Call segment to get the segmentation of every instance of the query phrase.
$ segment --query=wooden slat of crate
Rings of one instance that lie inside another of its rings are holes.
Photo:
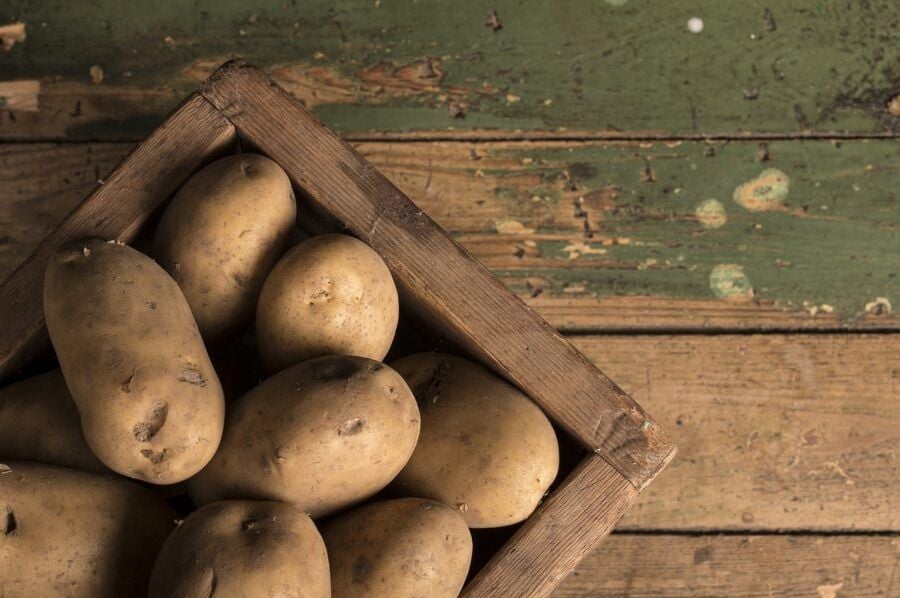
[[[193,95],[145,141],[139,145],[95,192],[77,207],[0,286],[0,315],[4,319],[0,331],[0,380],[6,378],[33,356],[47,341],[42,304],[43,275],[47,261],[54,250],[67,241],[88,236],[131,241],[154,212],[188,177],[202,162],[234,143],[235,135],[233,127],[201,97]],[[115,211],[108,208],[110,204],[116,205]]]

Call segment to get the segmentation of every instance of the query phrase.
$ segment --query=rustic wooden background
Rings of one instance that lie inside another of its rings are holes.
[[[609,539],[559,588],[558,596],[900,596],[900,396],[898,392],[900,221],[900,7],[895,0],[840,1],[524,0],[358,0],[209,0],[127,3],[117,1],[9,0],[0,9],[0,278],[9,273],[74,205],[216,65],[237,54],[262,67],[352,142],[411,197],[649,410],[674,436],[681,453]],[[703,19],[702,32],[689,31],[690,18]]]

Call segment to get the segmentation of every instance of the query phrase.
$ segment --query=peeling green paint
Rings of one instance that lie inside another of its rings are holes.
[[[775,168],[768,168],[751,180],[737,187],[733,195],[733,200],[738,204],[751,211],[763,211],[782,210],[789,193],[790,179],[784,172]]]
[[[3,79],[39,78],[51,85],[79,83],[89,87],[67,93],[99,102],[111,90],[122,90],[113,117],[128,135],[147,131],[127,124],[133,113],[148,114],[145,94],[165,93],[165,100],[148,111],[157,122],[190,89],[208,65],[238,54],[271,71],[294,65],[301,76],[319,68],[321,76],[310,84],[327,92],[314,108],[326,123],[346,132],[468,129],[635,131],[675,135],[816,132],[884,133],[900,131],[900,118],[888,108],[900,75],[897,36],[900,7],[892,0],[846,3],[838,7],[815,0],[800,0],[775,6],[763,0],[736,3],[707,0],[700,2],[639,0],[607,2],[498,0],[492,3],[504,25],[497,33],[484,26],[485,4],[474,0],[371,3],[354,0],[259,0],[251,5],[236,0],[149,2],[43,0],[9,0],[0,11],[0,18],[25,21],[29,38],[3,55]],[[44,117],[71,121],[70,138],[109,133],[106,124],[93,130],[66,111]],[[414,61],[434,61],[433,75],[400,72]],[[684,25],[690,17],[702,17],[705,27],[701,35],[692,35]],[[104,69],[104,82],[91,89],[89,71],[94,64]],[[769,8],[778,22],[778,30],[768,31],[762,15]],[[465,108],[451,114],[451,101]]]
[[[529,266],[497,268],[498,274],[515,286],[517,280],[541,280],[544,294],[566,296],[642,295],[681,298],[753,299],[809,311],[812,306],[849,320],[865,312],[877,296],[895,300],[900,296],[898,269],[900,215],[897,211],[900,170],[900,141],[865,142],[788,141],[770,143],[767,169],[759,165],[756,143],[718,143],[712,156],[706,153],[707,144],[687,142],[673,148],[663,144],[583,144],[571,147],[520,150],[511,148],[493,150],[493,157],[513,163],[527,153],[535,162],[514,172],[520,178],[533,171],[554,172],[561,182],[573,162],[584,177],[571,177],[577,189],[569,194],[573,198],[604,188],[616,188],[615,200],[596,218],[585,208],[592,231],[581,235],[581,219],[558,214],[555,226],[540,225],[547,219],[546,211],[515,199],[497,198],[501,210],[535,230]],[[722,206],[729,218],[720,228],[705,228],[697,222],[698,197],[729,197],[736,187],[771,169],[792,173],[789,195],[783,198],[785,210],[751,211],[730,203]],[[595,247],[605,240],[603,254],[573,251],[573,237]],[[649,160],[656,179],[650,184],[641,179],[641,168]],[[519,189],[519,198],[530,194],[528,186]],[[612,239],[629,239],[627,244],[612,243]]]

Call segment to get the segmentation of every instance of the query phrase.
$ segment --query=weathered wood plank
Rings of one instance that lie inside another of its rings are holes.
[[[553,596],[560,598],[591,597],[644,598],[663,598],[709,596],[841,598],[849,597],[896,598],[900,589],[899,565],[900,537],[854,536],[682,536],[614,534],[606,539],[561,585]]]
[[[900,531],[900,397],[896,357],[900,352],[900,336],[893,334],[792,334],[782,335],[593,336],[573,338],[575,345],[654,415],[679,446],[679,454],[664,473],[641,496],[622,521],[618,529],[737,530],[853,530]]]
[[[896,264],[899,251],[896,177],[900,168],[900,145],[897,141],[769,142],[763,151],[756,143],[560,143],[357,143],[359,150],[551,323],[564,330],[696,329],[897,328],[900,316],[891,306],[900,296]],[[127,144],[0,144],[0,273],[9,271],[127,150]],[[735,191],[770,168],[784,174],[780,195],[757,186],[773,202],[749,208],[734,201]],[[646,182],[648,166],[654,181]],[[769,160],[758,162],[761,151]]]
[[[1,138],[134,139],[145,135],[173,105],[229,55],[240,55],[266,69],[331,126],[348,133],[483,130],[573,132],[682,136],[720,134],[896,134],[900,120],[889,101],[897,93],[900,59],[897,53],[900,10],[893,0],[835,3],[801,0],[776,5],[759,0],[738,3],[634,0],[598,2],[497,0],[488,6],[476,0],[401,2],[397,0],[357,2],[258,0],[252,7],[236,0],[154,3],[88,2],[9,0],[0,14],[0,23],[23,22],[28,36],[3,53],[2,80],[40,80],[39,112],[1,114]],[[503,28],[494,31],[484,23],[491,7],[496,10]],[[685,26],[692,16],[703,19],[703,31],[694,35]]]

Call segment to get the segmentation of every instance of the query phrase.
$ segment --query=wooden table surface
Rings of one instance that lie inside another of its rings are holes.
[[[900,596],[900,396],[898,392],[900,221],[900,7],[895,0],[837,1],[497,0],[489,4],[468,0],[281,0],[138,3],[7,0],[0,13],[0,197],[0,278],[10,272],[54,225],[190,90],[225,58],[239,54],[264,69],[352,142],[412,198],[651,412],[679,444],[679,456],[608,539],[558,590],[557,596]],[[691,18],[702,19],[702,31],[688,30]]]

